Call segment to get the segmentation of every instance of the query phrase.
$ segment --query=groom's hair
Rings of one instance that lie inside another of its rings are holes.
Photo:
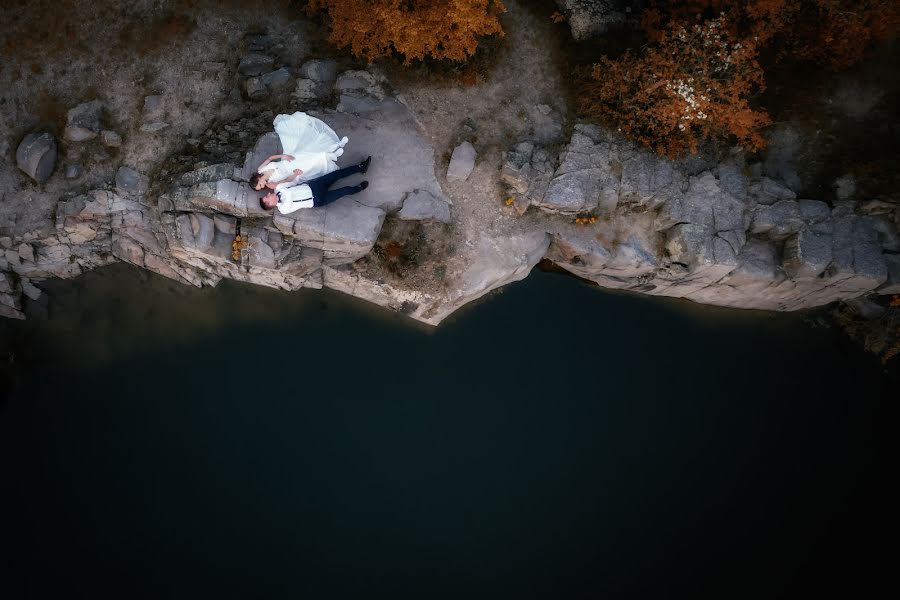
[[[250,186],[255,189],[259,182],[261,177],[261,174],[257,172],[258,173],[255,173],[250,177],[249,182]]]
[[[260,207],[264,210],[269,210],[271,209],[267,206],[266,205],[264,201],[265,196],[261,196],[259,200]]]

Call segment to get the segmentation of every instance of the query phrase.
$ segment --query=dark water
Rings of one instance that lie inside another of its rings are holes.
[[[458,315],[434,332],[331,292],[282,293],[224,283],[216,290],[190,290],[119,266],[52,287],[51,320],[2,325],[10,394],[0,413],[2,492],[3,587],[17,590],[5,598],[288,598],[379,597],[450,598],[804,598],[829,592],[867,598],[886,583],[895,588],[893,554],[881,548],[896,541],[896,383],[833,330],[803,326],[799,317],[734,312],[600,291],[563,276],[538,273]]]

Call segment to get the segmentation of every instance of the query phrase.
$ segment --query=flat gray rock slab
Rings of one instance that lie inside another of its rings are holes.
[[[50,177],[56,164],[57,156],[57,146],[55,138],[50,133],[33,133],[25,136],[16,151],[17,167],[38,183],[43,183]]]
[[[445,200],[436,197],[429,192],[420,190],[415,190],[407,196],[403,203],[403,207],[397,216],[402,220],[433,220],[446,223],[451,223],[451,218],[449,205]]]
[[[325,251],[325,259],[343,259],[345,263],[360,258],[369,252],[377,239],[384,221],[385,213],[380,209],[363,205],[350,198],[343,198],[323,208],[301,209],[287,215],[274,214],[274,224],[281,232],[292,237],[304,246]]]
[[[447,181],[465,181],[474,169],[476,160],[476,151],[470,142],[463,142],[455,148],[452,154],[447,173]]]
[[[387,99],[382,102],[378,109],[362,117],[354,114],[329,111],[313,115],[329,124],[339,136],[346,136],[350,139],[339,162],[340,167],[351,166],[372,155],[372,160],[367,173],[355,175],[339,181],[335,187],[355,184],[365,179],[370,183],[369,188],[351,197],[357,202],[392,213],[400,209],[407,194],[416,190],[427,192],[438,199],[446,199],[435,177],[434,149],[423,138],[412,116],[404,106],[395,100]]]

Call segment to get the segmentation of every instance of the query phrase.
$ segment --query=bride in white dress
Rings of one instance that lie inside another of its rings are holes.
[[[282,144],[283,154],[273,155],[261,164],[250,181],[252,187],[258,191],[266,187],[273,189],[279,184],[294,180],[298,183],[314,179],[338,169],[336,161],[343,153],[343,148],[348,142],[348,137],[339,138],[335,132],[324,122],[303,112],[296,112],[291,115],[281,114],[274,119],[273,124]]]

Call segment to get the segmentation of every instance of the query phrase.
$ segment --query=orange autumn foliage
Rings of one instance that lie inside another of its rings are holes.
[[[859,62],[873,44],[895,37],[900,31],[900,4],[894,0],[746,0],[740,3],[729,0],[681,0],[676,2],[668,2],[664,9],[658,1],[642,14],[642,25],[650,40],[659,40],[668,26],[676,22],[701,20],[727,13],[732,27],[732,34],[753,40],[760,50],[769,45],[776,47],[775,54],[779,60],[790,59],[810,61],[836,68],[844,68]]]
[[[673,158],[686,152],[696,153],[701,142],[708,139],[736,141],[753,150],[763,148],[764,140],[758,131],[770,122],[767,113],[750,108],[748,98],[764,88],[762,69],[756,59],[756,47],[751,41],[735,38],[726,16],[704,22],[689,24],[674,23],[658,36],[658,44],[645,48],[639,56],[627,52],[621,59],[613,60],[604,57],[594,67],[582,86],[579,102],[581,112],[590,118],[610,122],[627,137],[655,149],[658,153]]]
[[[404,55],[404,64],[427,57],[463,61],[475,54],[480,36],[505,35],[498,17],[506,10],[501,0],[308,0],[307,10],[310,14],[319,11],[327,11],[331,24],[330,41],[341,48],[349,47],[353,54],[370,61],[396,53]]]

